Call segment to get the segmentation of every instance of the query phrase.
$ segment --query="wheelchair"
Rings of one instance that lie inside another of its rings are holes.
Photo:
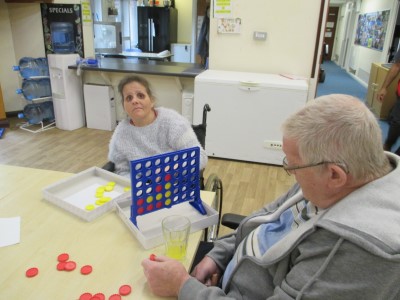
[[[215,240],[218,236],[221,218],[222,211],[223,195],[223,187],[221,179],[215,174],[211,174],[205,181],[204,174],[204,170],[200,170],[200,189],[202,190],[214,192],[216,196],[213,202],[212,207],[219,215],[218,219],[218,223],[209,227],[204,230],[204,235],[203,242],[211,242]],[[203,112],[202,123],[197,125],[191,125],[201,146],[205,149],[205,143],[207,124],[207,113],[211,111],[210,105],[205,104],[203,108]],[[115,171],[115,167],[114,162],[108,161],[102,168],[108,171],[113,172]]]

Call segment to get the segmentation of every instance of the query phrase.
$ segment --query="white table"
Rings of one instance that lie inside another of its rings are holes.
[[[164,247],[160,246],[150,250],[145,250],[133,236],[114,210],[91,222],[86,222],[42,199],[42,188],[74,174],[52,171],[18,167],[5,165],[0,165],[0,217],[5,218],[21,216],[21,240],[19,244],[4,247],[0,248],[0,299],[79,299],[80,295],[87,291],[93,294],[100,292],[104,293],[107,300],[110,295],[118,292],[119,287],[128,283],[132,288],[132,293],[122,299],[160,299],[149,292],[140,262],[152,253],[159,255],[164,255]],[[68,253],[71,259],[77,263],[77,268],[70,272],[56,270],[57,256],[62,253]],[[189,268],[202,235],[202,231],[193,233],[190,237],[187,258],[184,262],[185,267]],[[210,192],[201,192],[202,201],[210,205],[215,195]],[[39,274],[32,278],[27,278],[24,272],[31,267],[39,267]],[[87,264],[92,265],[94,271],[88,275],[80,275],[80,267]]]

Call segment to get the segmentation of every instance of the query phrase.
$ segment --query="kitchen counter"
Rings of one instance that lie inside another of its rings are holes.
[[[150,60],[145,60],[133,58],[124,59],[118,58],[101,58],[100,66],[96,67],[85,65],[80,66],[81,70],[109,72],[130,73],[167,76],[186,77],[193,78],[205,70],[203,68],[200,64],[186,63]],[[78,65],[70,65],[68,69],[78,69]]]

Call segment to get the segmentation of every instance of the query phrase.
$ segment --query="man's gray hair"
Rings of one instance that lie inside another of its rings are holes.
[[[344,163],[348,171],[355,180],[371,179],[386,174],[388,170],[388,160],[383,151],[381,129],[373,113],[358,99],[349,95],[337,94],[332,94],[309,101],[305,107],[288,118],[282,126],[284,136],[296,140],[300,157],[305,164],[326,161]]]

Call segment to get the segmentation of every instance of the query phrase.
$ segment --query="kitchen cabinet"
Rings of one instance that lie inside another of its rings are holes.
[[[368,87],[367,98],[367,104],[370,108],[373,113],[380,119],[387,119],[391,108],[392,108],[397,98],[396,94],[397,84],[400,78],[400,75],[396,77],[389,86],[387,90],[388,91],[386,96],[382,103],[378,101],[376,97],[383,83],[390,68],[390,64],[372,63],[371,68]]]
[[[177,9],[170,7],[144,7],[138,6],[138,47],[144,52],[152,52],[157,53],[166,50],[171,50],[171,43],[177,43]]]

